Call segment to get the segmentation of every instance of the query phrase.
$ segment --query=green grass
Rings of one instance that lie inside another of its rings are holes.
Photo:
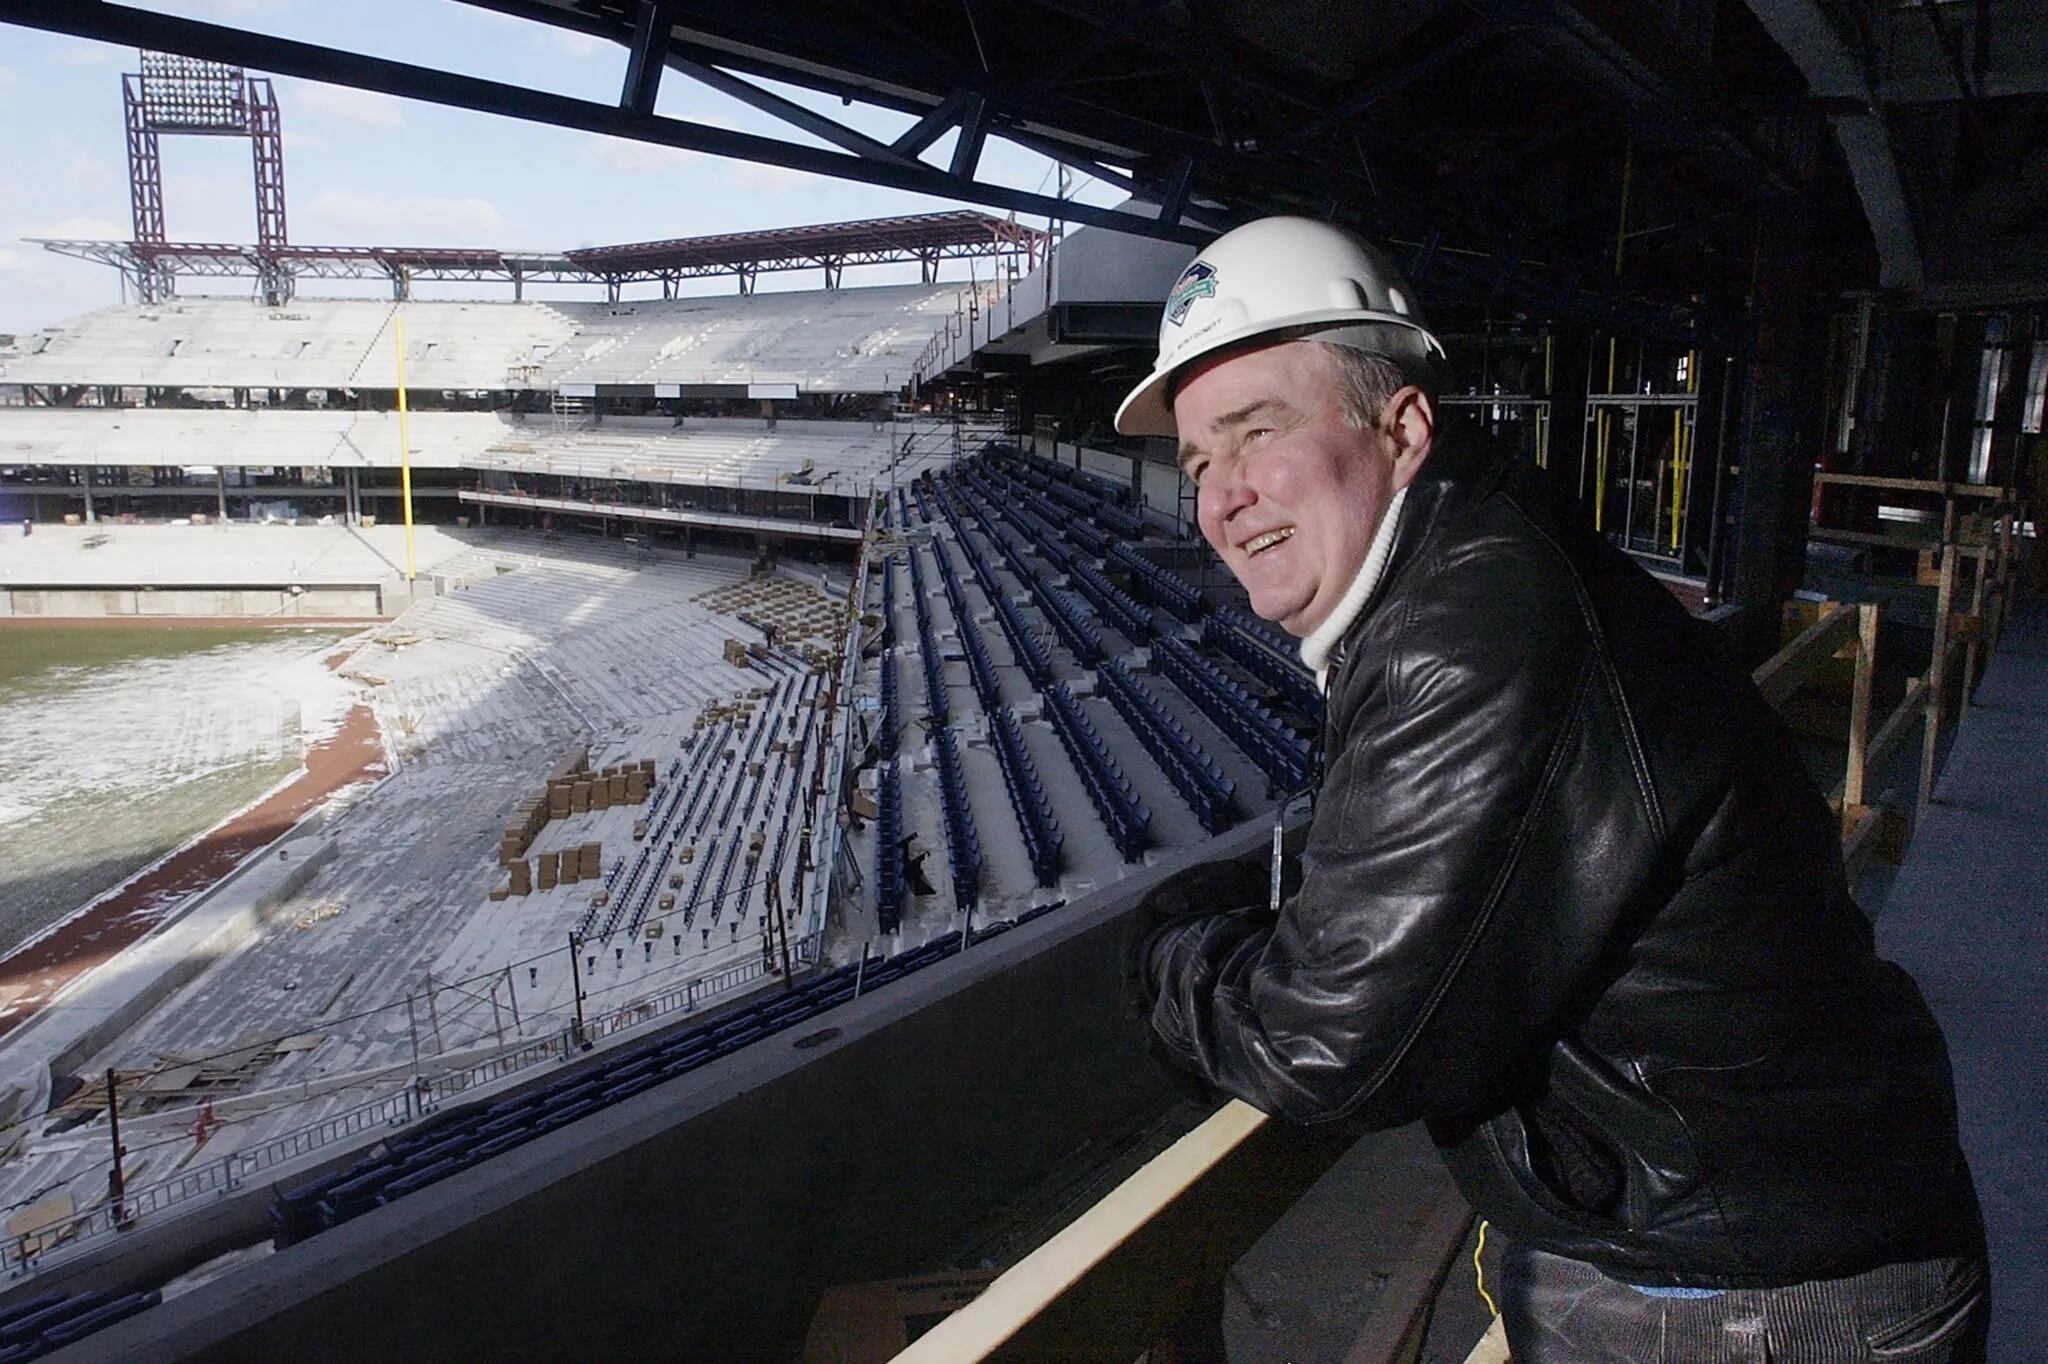
[[[51,681],[49,674],[96,668],[150,658],[173,658],[230,645],[260,642],[281,637],[303,637],[310,643],[346,638],[349,631],[323,627],[288,627],[180,622],[123,625],[75,624],[0,625],[0,694],[41,690],[37,683]]]

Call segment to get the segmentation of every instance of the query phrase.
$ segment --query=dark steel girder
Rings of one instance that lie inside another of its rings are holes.
[[[1819,0],[1747,0],[1750,8],[1769,35],[1797,65],[1815,99],[1825,101],[1830,123],[1863,207],[1880,262],[1880,284],[1917,291],[1925,280],[1921,245],[1883,112],[1872,100],[1866,69]]]
[[[1296,189],[1301,182],[1362,188],[1350,168],[1220,146],[1212,139],[1072,97],[1041,74],[986,71],[978,61],[937,51],[928,43],[876,43],[872,31],[789,22],[771,7],[734,0],[674,0],[676,16],[669,57],[783,83],[916,116],[921,122],[894,141],[889,150],[912,157],[962,122],[980,99],[990,134],[1021,142],[1026,135],[1036,139],[1033,149],[1080,170],[1090,162],[1130,166],[1143,194],[1156,201],[1181,163],[1191,159],[1200,191],[1250,217],[1261,211],[1306,211],[1317,199]],[[630,27],[623,17],[611,21],[572,7],[572,0],[461,0],[466,4],[621,43],[630,42]],[[1305,116],[1319,106],[1279,73],[1247,72],[1233,54],[1212,51],[1203,56],[1204,71],[1268,105],[1295,107]],[[865,7],[848,6],[848,19],[867,23]],[[1041,8],[1064,14],[1061,5],[1040,0]],[[860,71],[841,53],[858,51]],[[1190,59],[1183,51],[1176,65],[1186,69]]]
[[[1197,245],[1211,238],[1214,228],[1186,221],[1166,222],[946,173],[932,166],[842,153],[454,73],[92,0],[53,8],[36,0],[0,0],[0,21],[134,47],[178,53],[276,73],[537,122],[1020,211]]]

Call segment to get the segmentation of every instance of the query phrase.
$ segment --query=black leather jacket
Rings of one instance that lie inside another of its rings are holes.
[[[1263,906],[1218,915],[1214,869],[1177,881],[1162,898],[1166,920],[1140,948],[1156,1040],[1175,1063],[1268,1112],[1305,1123],[1344,1118],[1383,1128],[1423,1118],[1467,1200],[1509,1237],[1643,1285],[1766,1286],[1850,1273],[1890,1260],[1969,1250],[1979,1235],[1941,1034],[1910,977],[1874,955],[1873,934],[1845,888],[1836,824],[1783,727],[1745,676],[1660,585],[1484,454],[1466,463],[1440,448],[1405,499],[1385,574],[1333,655],[1328,678],[1324,777],[1297,890],[1276,916]]]

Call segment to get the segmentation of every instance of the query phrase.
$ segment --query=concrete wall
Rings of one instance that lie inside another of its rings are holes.
[[[605,1359],[786,1360],[795,1357],[821,1288],[939,1267],[970,1231],[989,1226],[1055,1172],[1104,1157],[1171,1102],[1171,1087],[1145,1054],[1140,1023],[1126,1016],[1119,957],[1132,892],[1113,887],[702,1071],[677,1079],[91,1336],[70,1358],[117,1360]],[[267,1191],[248,1191],[177,1225],[155,1255],[197,1253],[197,1237],[259,1226]],[[146,1249],[139,1243],[128,1258],[52,1268],[16,1292],[135,1280]],[[1261,846],[1264,830],[1247,827],[1169,861],[1165,868]]]
[[[1060,303],[1083,302],[1138,302],[1158,307],[1195,253],[1191,246],[1123,233],[1085,225],[1071,230],[1055,250],[1053,301]]]
[[[130,617],[375,618],[386,615],[384,590],[377,584],[307,585],[295,594],[288,587],[0,587],[0,616],[64,618]],[[394,609],[403,609],[403,600],[393,603]]]

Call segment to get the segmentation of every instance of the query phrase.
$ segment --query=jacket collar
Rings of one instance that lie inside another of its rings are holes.
[[[1415,556],[1447,503],[1461,496],[1476,496],[1500,481],[1505,473],[1504,455],[1490,442],[1445,434],[1414,481],[1391,502],[1359,575],[1324,625],[1303,640],[1303,659],[1316,673],[1318,687],[1327,692],[1333,674],[1341,668],[1351,639]],[[1311,641],[1319,642],[1319,654],[1312,658],[1309,652]],[[1322,633],[1335,622],[1326,639]]]
[[[1314,673],[1319,688],[1325,686],[1330,653],[1361,611],[1380,579],[1393,546],[1401,509],[1409,490],[1402,487],[1389,501],[1363,563],[1343,596],[1323,622],[1301,641],[1300,650],[1303,663]]]

